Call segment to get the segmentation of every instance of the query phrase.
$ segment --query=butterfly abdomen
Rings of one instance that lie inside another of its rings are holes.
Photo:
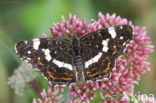
[[[74,64],[75,66],[77,71],[81,71],[83,69],[83,65],[82,58],[80,55],[76,55],[78,56],[74,56]]]

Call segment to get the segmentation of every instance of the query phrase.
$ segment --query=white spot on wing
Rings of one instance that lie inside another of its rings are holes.
[[[24,43],[27,44],[28,43],[25,39]]]
[[[49,55],[50,54],[50,50],[49,49],[45,49],[44,51],[45,55]]]
[[[42,50],[44,53],[46,57],[45,57],[47,61],[50,61],[52,59],[50,54],[50,50],[48,49],[42,49]]]
[[[33,39],[33,48],[36,50],[38,50],[40,44],[40,40],[38,39]]]
[[[29,54],[31,54],[31,51],[26,52]]]
[[[104,40],[102,41],[102,45],[107,46],[108,46],[108,43],[109,39]]]
[[[28,57],[26,59],[30,61],[32,59]]]
[[[115,30],[115,28],[113,27],[109,27],[108,30],[109,34],[111,34],[111,37],[114,38],[117,36]]]
[[[98,31],[98,35],[101,36],[101,33],[99,32]]]
[[[121,27],[120,25],[120,29],[123,29],[122,25]]]
[[[95,46],[98,48],[98,45]]]
[[[66,68],[70,70],[73,70],[73,68],[71,64],[66,63],[59,61],[55,59],[54,58],[53,63],[56,64],[59,68],[63,67]]]
[[[107,40],[103,40],[102,43],[103,46],[102,51],[107,52],[108,50],[108,43],[109,39],[105,39]]]
[[[121,36],[120,39],[123,39],[123,36]]]
[[[86,68],[90,67],[88,66],[94,63],[99,62],[97,61],[101,58],[102,54],[100,51],[96,56],[86,62],[85,63],[85,68]]]
[[[55,55],[57,52],[58,51],[54,51]]]
[[[107,52],[108,51],[108,47],[104,46],[103,49],[104,52]]]
[[[51,56],[49,55],[47,55],[46,58],[49,62],[51,60]]]
[[[125,42],[121,45],[125,46],[126,44],[126,42]]]

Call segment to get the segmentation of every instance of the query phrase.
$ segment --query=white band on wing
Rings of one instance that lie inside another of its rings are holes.
[[[117,35],[115,31],[115,28],[114,27],[110,27],[109,26],[108,31],[112,38],[115,38]]]
[[[86,62],[85,63],[85,68],[86,68],[90,67],[88,66],[94,63],[99,62],[97,61],[101,58],[102,54],[100,51],[98,54]]]
[[[53,63],[56,64],[59,68],[63,67],[66,68],[70,70],[73,70],[73,66],[70,64],[59,61],[55,59],[54,58]]]
[[[50,61],[52,58],[50,54],[50,50],[48,49],[42,49],[42,50],[44,53],[46,57],[44,58],[48,61]]]
[[[33,39],[33,48],[36,50],[40,49],[39,48],[40,43],[40,39]]]

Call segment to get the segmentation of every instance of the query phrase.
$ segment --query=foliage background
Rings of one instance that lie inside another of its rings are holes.
[[[75,14],[80,18],[86,18],[88,23],[90,23],[91,19],[97,19],[97,15],[100,10],[104,14],[108,12],[109,14],[115,13],[120,16],[127,19],[132,21],[136,25],[142,26],[146,26],[148,32],[147,35],[151,37],[153,43],[156,47],[156,34],[155,36],[156,30],[156,0],[98,0],[42,0],[0,0],[0,103],[31,103],[33,96],[32,91],[27,91],[23,96],[19,96],[15,95],[12,89],[7,85],[8,77],[12,75],[14,70],[18,67],[20,61],[15,53],[14,47],[15,43],[21,40],[29,39],[31,38],[42,37],[42,32],[46,33],[50,35],[49,29],[52,25],[52,22],[61,22],[61,16],[64,15],[67,19],[69,13]],[[156,97],[156,91],[155,87],[156,83],[156,62],[155,64],[156,52],[150,54],[149,60],[151,63],[151,71],[142,76],[141,80],[139,84],[135,86],[135,90],[134,93],[140,92],[144,94],[154,94]]]

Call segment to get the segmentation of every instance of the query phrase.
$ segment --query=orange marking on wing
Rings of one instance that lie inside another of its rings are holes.
[[[116,47],[112,54],[113,55],[115,55],[117,52],[117,50]]]
[[[108,71],[110,67],[111,63],[112,62],[109,62],[106,69],[103,71],[101,72],[103,73]]]
[[[97,68],[92,68],[92,70],[91,71],[97,70],[95,69]]]
[[[68,80],[72,80],[72,78],[57,78],[52,75],[48,70],[47,72],[49,75],[53,80],[58,79]]]
[[[88,72],[87,70],[87,74],[91,73],[92,72]]]
[[[39,58],[38,60],[38,64],[42,66],[44,66],[44,65],[40,60]]]
[[[96,69],[96,68],[92,68],[91,71],[97,70]],[[92,72],[87,71],[87,75],[88,74]]]
[[[94,76],[99,74],[101,72],[96,72],[98,73],[95,73],[91,75],[87,76],[90,77],[94,77]]]
[[[111,63],[112,62],[109,62],[106,69],[105,70],[101,72],[97,72],[93,74],[88,76],[89,77],[94,77],[94,76],[108,71],[110,67]]]

